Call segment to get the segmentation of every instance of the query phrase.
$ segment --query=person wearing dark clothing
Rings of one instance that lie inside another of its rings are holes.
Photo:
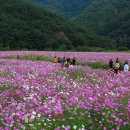
[[[69,67],[70,63],[69,65],[69,62],[66,62],[65,65],[65,67]]]
[[[20,59],[20,56],[18,54],[16,58],[19,59]]]
[[[70,58],[67,58],[67,62],[70,63]]]
[[[59,56],[58,59],[58,63],[61,63],[61,60]]]
[[[109,68],[112,69],[113,67],[113,61],[114,60],[110,59],[109,64]]]
[[[116,62],[119,63],[119,58],[116,58]]]
[[[76,60],[75,60],[74,56],[72,60],[72,65],[75,65]]]
[[[68,57],[64,65],[66,66],[64,67],[69,67],[71,61],[69,57]]]

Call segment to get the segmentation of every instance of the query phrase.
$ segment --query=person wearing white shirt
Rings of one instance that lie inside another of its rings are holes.
[[[129,71],[129,67],[128,62],[127,60],[124,65],[124,72],[128,72]]]

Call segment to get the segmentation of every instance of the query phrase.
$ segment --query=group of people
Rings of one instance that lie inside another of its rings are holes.
[[[112,59],[110,59],[109,64],[109,69],[113,71],[115,72],[113,73],[120,74],[121,74],[122,70],[125,72],[128,72],[129,70],[129,68],[128,61],[125,61],[124,66],[121,65],[118,58],[116,58],[115,64]],[[68,58],[64,57],[63,58],[57,57],[55,55],[53,62],[56,63],[61,63],[62,68],[63,67],[67,67],[74,66],[76,62],[76,61],[75,57],[71,58],[67,57]]]
[[[64,58],[56,57],[55,55],[54,59],[54,63],[61,63],[62,67],[69,67],[70,65],[73,66],[75,65],[76,61],[75,57],[71,58],[67,57],[69,58],[63,57]]]
[[[123,71],[122,70],[125,72],[128,72],[129,70],[129,68],[128,61],[125,61],[123,68],[122,68],[118,58],[117,58],[115,62],[115,65],[112,59],[110,59],[109,64],[109,68],[117,74],[119,74]]]

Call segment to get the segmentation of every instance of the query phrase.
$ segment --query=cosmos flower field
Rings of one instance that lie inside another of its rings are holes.
[[[29,55],[31,54],[36,55],[55,56],[64,57],[62,56],[71,57],[75,56],[77,61],[84,62],[92,62],[99,61],[107,63],[111,57],[114,61],[118,57],[122,62],[126,60],[130,61],[130,53],[104,53],[66,52],[41,52],[15,51],[13,52],[0,52],[0,119],[0,130],[67,130],[130,130],[130,72],[126,73],[122,73],[121,75],[116,75],[112,72],[108,70],[100,69],[93,69],[88,66],[77,65],[71,68],[63,68],[59,63],[55,64],[51,62],[47,61],[28,60],[18,59],[9,59],[4,57],[13,55]]]

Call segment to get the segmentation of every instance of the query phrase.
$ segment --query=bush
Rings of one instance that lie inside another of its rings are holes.
[[[122,47],[124,46],[120,47],[119,46],[118,51],[128,51],[128,48],[126,47]]]
[[[93,63],[88,63],[88,65],[94,69],[100,69],[98,68],[107,69],[109,68],[109,65],[104,63],[102,63],[98,61]]]

